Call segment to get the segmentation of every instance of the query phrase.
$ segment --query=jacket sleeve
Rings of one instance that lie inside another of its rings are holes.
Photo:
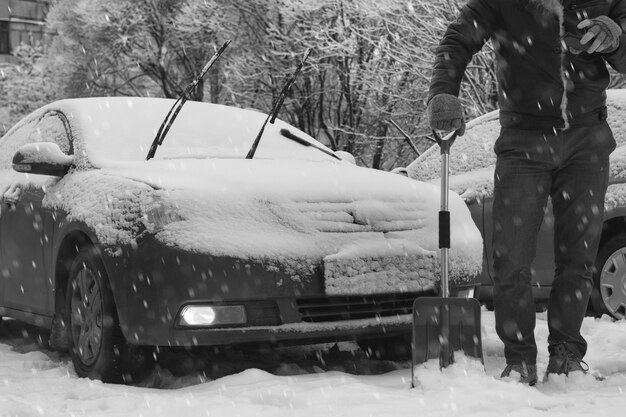
[[[616,51],[602,55],[612,68],[621,73],[626,73],[626,0],[615,0],[609,12],[609,17],[619,24],[623,32],[620,38],[620,44]]]
[[[430,87],[428,97],[428,102],[434,95],[445,93],[458,96],[462,79],[466,68],[475,53],[479,51],[492,34],[499,19],[499,0],[469,0],[461,10],[457,20],[449,25],[436,51]]]

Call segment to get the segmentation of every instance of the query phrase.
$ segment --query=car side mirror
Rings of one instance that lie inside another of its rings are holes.
[[[73,157],[64,153],[57,144],[48,142],[27,144],[20,147],[14,155],[12,162],[13,169],[18,172],[31,174],[57,176],[64,176],[68,171],[74,159]]]

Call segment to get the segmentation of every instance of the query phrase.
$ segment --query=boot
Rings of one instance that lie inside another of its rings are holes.
[[[536,365],[528,365],[523,363],[521,364],[507,364],[507,365],[501,375],[501,378],[508,377],[510,376],[511,372],[515,372],[520,375],[519,382],[533,386],[536,384],[538,379],[537,374],[537,370]]]
[[[565,344],[559,344],[551,346],[549,360],[544,379],[544,381],[548,379],[549,374],[563,374],[567,376],[571,372],[580,372],[587,373],[588,369],[588,365],[580,358],[572,352],[568,350]]]

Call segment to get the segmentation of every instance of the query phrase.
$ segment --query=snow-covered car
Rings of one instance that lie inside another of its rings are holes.
[[[51,329],[50,346],[69,350],[78,375],[118,381],[145,360],[145,346],[204,346],[251,342],[312,342],[350,339],[365,343],[410,332],[412,303],[417,296],[437,293],[439,279],[437,222],[440,188],[386,172],[359,167],[342,158],[305,133],[280,120],[267,125],[253,159],[246,156],[267,114],[209,103],[187,102],[154,157],[147,159],[148,150],[173,100],[146,98],[89,98],[55,101],[24,118],[0,140],[0,314]],[[482,265],[482,239],[463,200],[457,195],[450,196],[451,225],[450,284],[457,289],[473,285]]]
[[[604,226],[594,274],[594,288],[589,306],[590,312],[596,315],[608,314],[618,319],[626,318],[626,120],[626,90],[608,90],[608,119],[617,143],[617,148],[611,155],[610,181],[605,203]],[[478,294],[479,301],[492,306],[493,294],[492,221],[493,179],[496,159],[493,146],[500,132],[497,110],[469,122],[464,136],[457,138],[450,151],[450,187],[464,198],[469,207],[475,222],[484,237],[484,262]],[[549,202],[540,229],[535,260],[532,267],[532,284],[535,300],[540,310],[547,303],[554,275],[553,218]],[[421,155],[407,167],[408,177],[419,180],[439,183],[440,157],[438,147],[433,147]]]

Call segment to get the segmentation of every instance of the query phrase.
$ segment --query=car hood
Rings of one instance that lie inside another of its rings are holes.
[[[98,237],[110,244],[120,240],[120,231],[133,230],[133,216],[163,244],[192,252],[256,261],[275,266],[293,277],[310,276],[323,265],[328,293],[363,292],[381,292],[380,283],[387,282],[389,292],[395,287],[419,290],[432,286],[437,269],[438,237],[439,187],[394,174],[355,166],[346,162],[285,161],[264,159],[217,159],[213,160],[153,160],[148,162],[126,163],[68,175],[49,192],[48,205],[62,206],[106,236]],[[469,277],[477,274],[482,265],[482,239],[463,200],[456,193],[450,193],[451,231],[451,276]],[[429,271],[430,279],[421,283],[412,279],[399,283],[397,278],[417,270]],[[358,280],[368,288],[346,284],[345,275],[370,276],[370,280]],[[337,290],[328,288],[334,276],[342,279]],[[368,287],[375,281],[377,290]]]

